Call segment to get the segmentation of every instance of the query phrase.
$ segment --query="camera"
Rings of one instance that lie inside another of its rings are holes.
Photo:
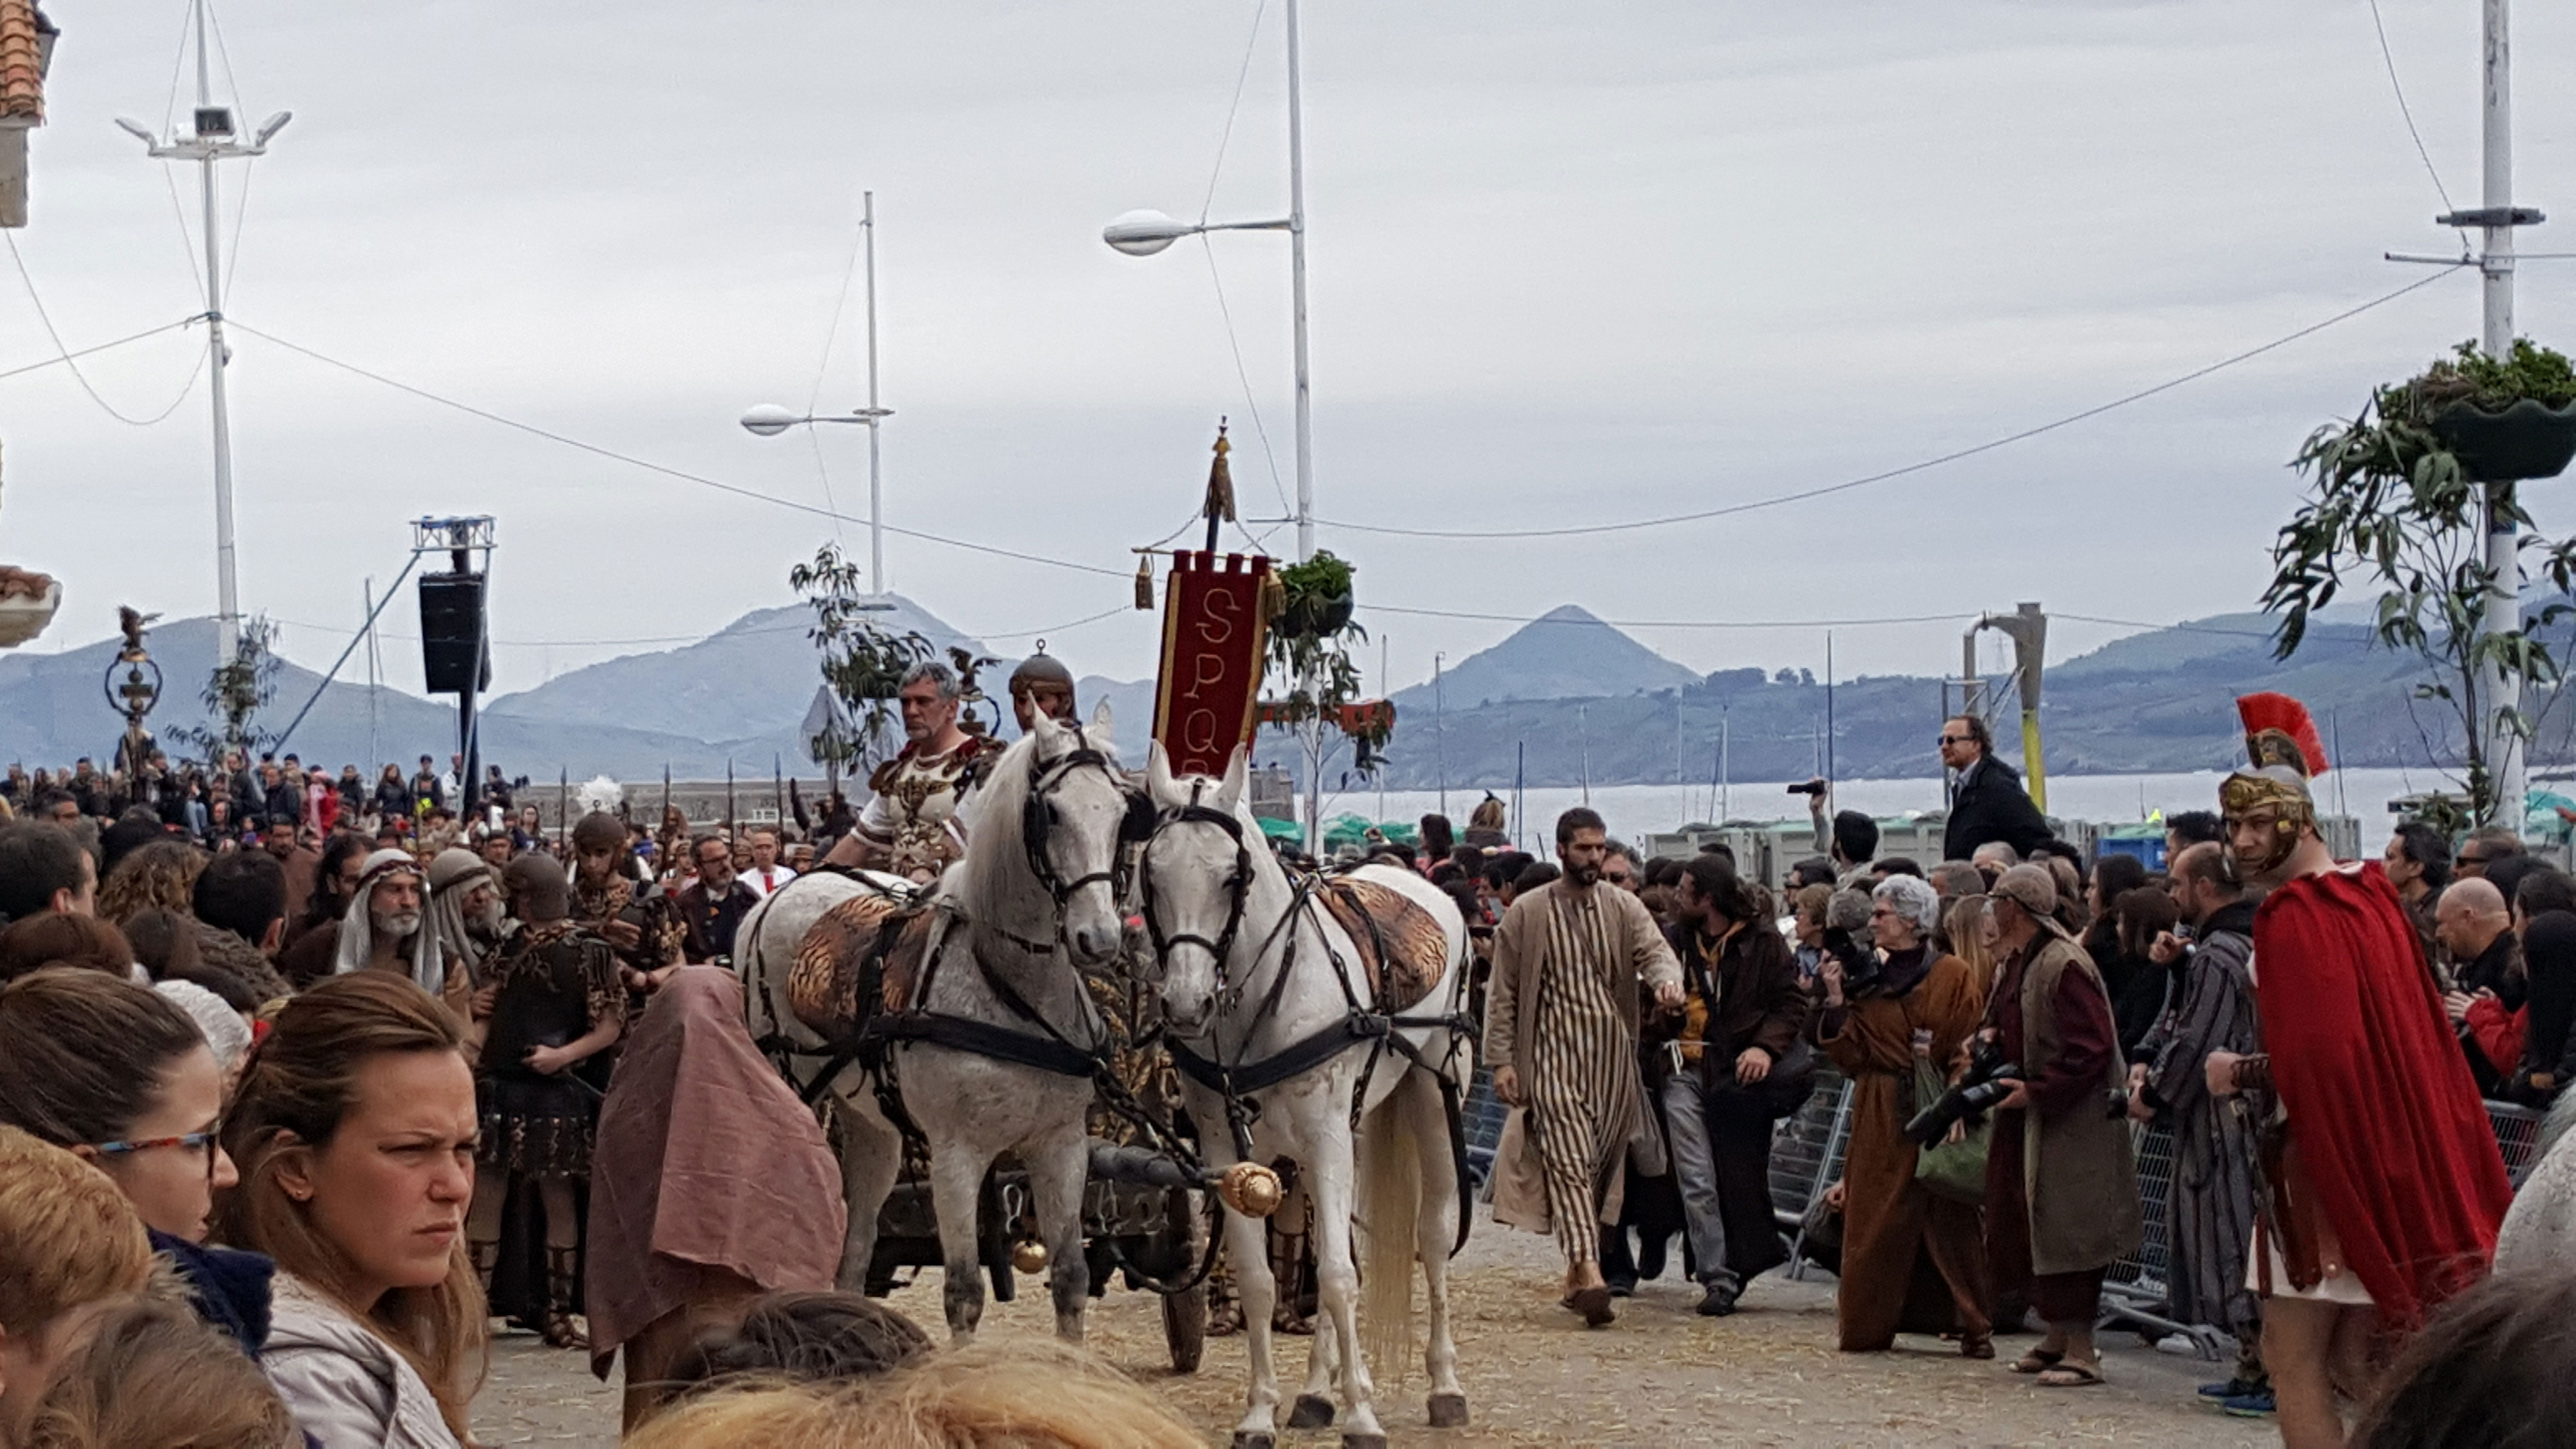
[[[2010,1093],[2004,1079],[2019,1079],[2023,1068],[2006,1058],[1999,1042],[1981,1038],[1973,1046],[1967,1072],[1938,1098],[1903,1125],[1903,1136],[1918,1146],[1927,1146],[1945,1137],[1954,1124],[1980,1118]]]
[[[1793,795],[1804,795],[1812,797],[1822,797],[1829,788],[1823,780],[1817,779],[1806,782],[1787,785],[1785,793]]]
[[[1877,985],[1882,963],[1876,951],[1856,938],[1852,930],[1838,925],[1828,925],[1821,938],[1822,950],[1841,965],[1844,991],[1847,998],[1865,994]]]

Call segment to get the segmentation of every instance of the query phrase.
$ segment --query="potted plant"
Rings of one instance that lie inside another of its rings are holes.
[[[2517,338],[2505,359],[2494,358],[2463,342],[2455,359],[2438,360],[2422,375],[2405,385],[2406,407],[2447,446],[2470,477],[2491,483],[2557,477],[2576,456],[2576,371],[2564,355]]]
[[[1307,560],[1286,565],[1276,573],[1286,596],[1279,617],[1273,627],[1277,632],[1301,639],[1318,639],[1336,635],[1351,623],[1354,607],[1351,565],[1326,550],[1318,550]]]

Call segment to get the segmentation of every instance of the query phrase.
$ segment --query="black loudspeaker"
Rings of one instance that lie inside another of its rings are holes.
[[[491,680],[490,650],[483,630],[484,577],[473,573],[433,573],[420,576],[419,597],[427,693],[464,694],[470,687],[479,693]],[[471,667],[478,639],[482,640],[479,678]]]

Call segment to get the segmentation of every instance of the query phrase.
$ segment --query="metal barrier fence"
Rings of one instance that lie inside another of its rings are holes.
[[[2216,1360],[2233,1351],[2233,1337],[2214,1327],[2176,1323],[2160,1313],[2169,1301],[2173,1209],[2174,1137],[2170,1129],[2160,1125],[2135,1129],[2137,1175],[2145,1228],[2140,1249],[2110,1267],[2105,1280],[2106,1319],[2131,1322],[2189,1337],[2202,1357]],[[1831,1068],[1824,1068],[1806,1102],[1777,1127],[1769,1161],[1769,1188],[1777,1222],[1792,1241],[1788,1277],[1801,1279],[1809,1267],[1802,1253],[1805,1222],[1822,1193],[1841,1176],[1851,1128],[1851,1083]],[[1491,1169],[1507,1110],[1492,1094],[1489,1072],[1479,1067],[1463,1107],[1470,1171],[1478,1183],[1480,1200],[1490,1200]],[[2535,1163],[2545,1112],[2491,1101],[2486,1107],[2510,1180],[2518,1189]]]

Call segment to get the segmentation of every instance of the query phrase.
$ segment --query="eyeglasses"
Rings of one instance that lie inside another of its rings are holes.
[[[1937,737],[1936,744],[1944,746],[1973,742],[1973,736],[1957,735],[1951,735],[1945,733]]]
[[[2475,856],[2463,853],[2458,856],[2455,863],[2462,866],[2471,865],[2482,865],[2486,863],[2488,858],[2483,856]]]
[[[204,1150],[218,1139],[214,1131],[202,1131],[163,1137],[93,1144],[93,1150],[103,1155],[119,1155],[159,1148],[177,1147],[193,1150]]]

